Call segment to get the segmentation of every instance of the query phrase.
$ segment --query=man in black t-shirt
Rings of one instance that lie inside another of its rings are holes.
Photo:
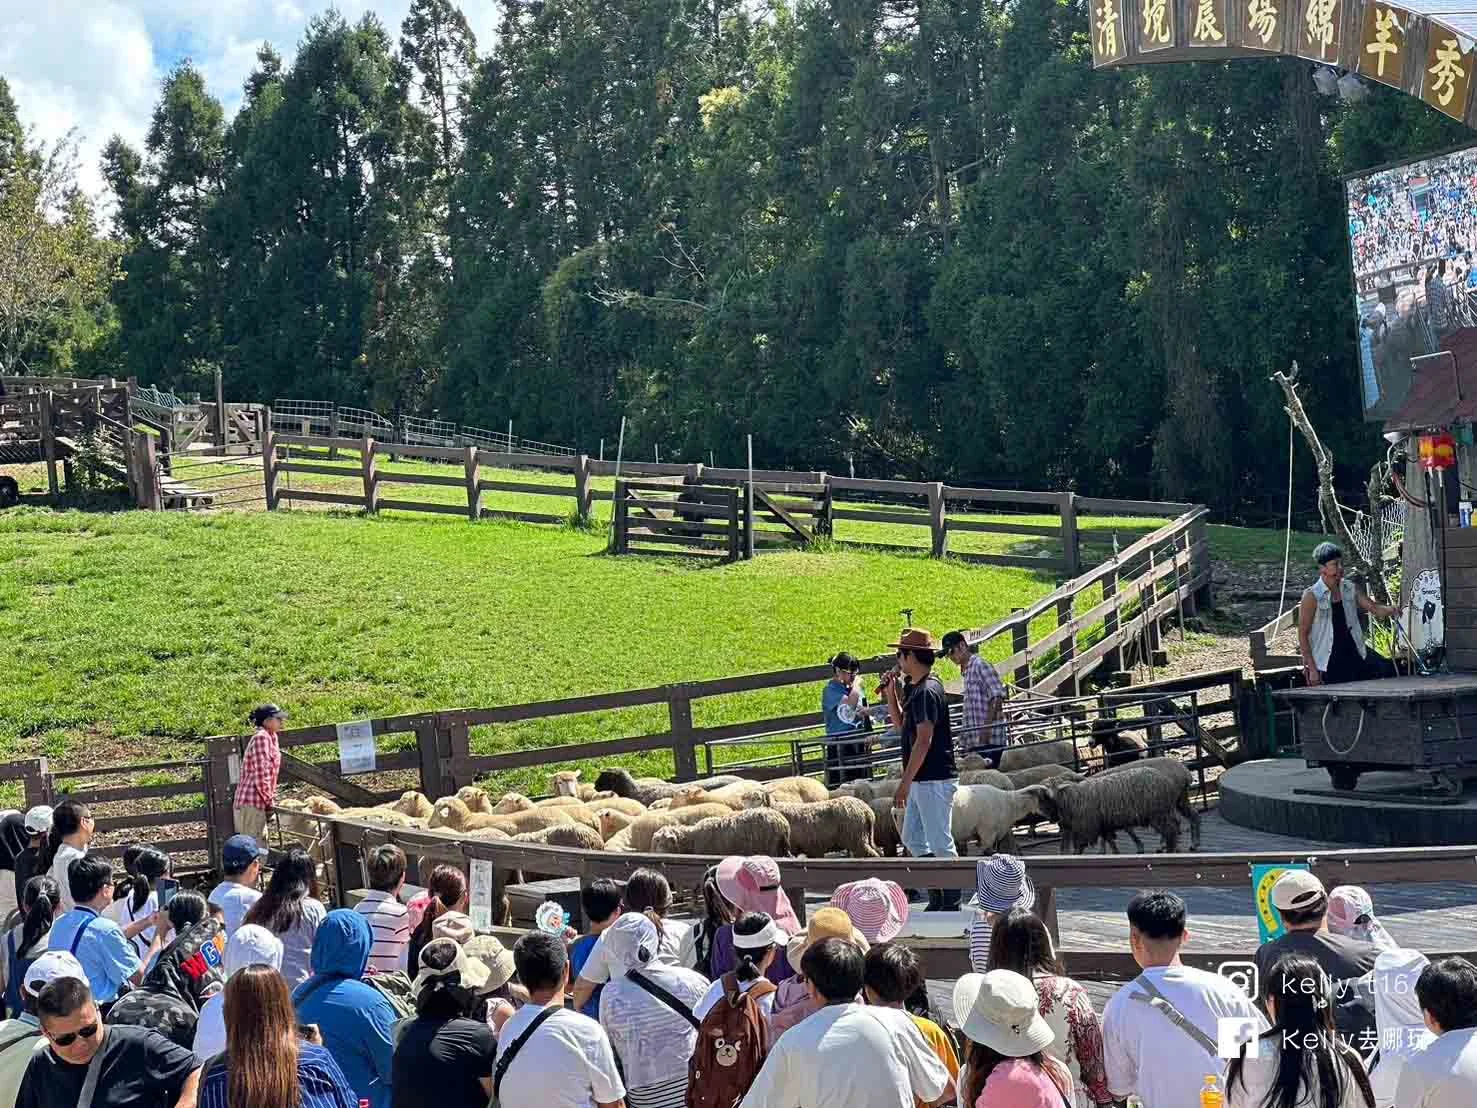
[[[48,1048],[35,1051],[25,1072],[16,1101],[17,1108],[77,1108],[92,1064],[99,1066],[90,1108],[194,1108],[199,1077],[199,1064],[194,1055],[158,1033],[143,1028],[105,1025],[86,983],[67,976],[47,985],[36,999],[36,1007]]]
[[[902,777],[893,801],[894,810],[904,811],[901,838],[908,852],[915,857],[958,857],[950,824],[957,774],[947,695],[941,682],[931,673],[939,648],[926,629],[908,628],[894,645],[898,661],[897,674],[885,682],[884,692],[894,727],[900,731],[903,763]],[[961,899],[960,889],[930,890],[927,911],[957,910]]]

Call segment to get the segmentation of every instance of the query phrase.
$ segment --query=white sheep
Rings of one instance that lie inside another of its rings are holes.
[[[999,769],[1006,773],[1044,764],[1058,764],[1067,765],[1076,763],[1076,752],[1074,739],[1066,739],[1037,741],[1007,748],[1001,755]]]
[[[879,857],[880,853],[874,843],[874,813],[867,803],[853,797],[842,797],[818,802],[797,805],[772,803],[767,805],[785,817],[790,826],[790,848],[794,853],[817,859],[837,850],[852,857]]]
[[[512,841],[576,848],[586,850],[603,850],[605,843],[599,832],[581,824],[558,824],[541,829],[512,836]]]
[[[731,813],[732,809],[720,804],[701,804],[693,806],[648,812],[631,821],[629,825],[631,846],[632,851],[643,852],[650,850],[654,834],[661,829],[670,826],[687,826],[709,818]],[[610,817],[621,814],[607,811],[600,814],[606,827],[610,825]]]
[[[1005,852],[1011,849],[1014,825],[1030,817],[1046,815],[1041,797],[1032,790],[1010,791],[986,785],[956,787],[951,814],[951,831],[961,854],[970,839],[978,839],[983,852]]]
[[[960,785],[971,785],[984,784],[1003,789],[1009,790],[1015,787],[1011,778],[1002,771],[991,769],[967,770],[960,773],[958,780]]]
[[[771,808],[754,808],[702,820],[689,826],[671,825],[660,828],[652,838],[650,849],[656,853],[710,855],[766,855],[772,857],[786,857],[790,855],[790,825],[783,815]]]

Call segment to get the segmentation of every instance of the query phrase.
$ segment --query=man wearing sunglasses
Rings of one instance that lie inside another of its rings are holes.
[[[195,1108],[200,1066],[194,1055],[158,1033],[142,1028],[104,1024],[87,983],[72,977],[59,977],[40,992],[35,1007],[48,1048],[34,1052],[17,1095],[16,1108]]]

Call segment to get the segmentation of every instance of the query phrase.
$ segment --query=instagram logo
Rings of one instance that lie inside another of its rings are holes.
[[[1217,1020],[1217,1056],[1223,1059],[1234,1059],[1243,1056],[1243,1048],[1245,1058],[1259,1058],[1260,1044],[1257,1019],[1238,1016],[1236,1017],[1222,1017]]]
[[[1259,973],[1257,965],[1252,961],[1228,961],[1219,964],[1216,972],[1238,988],[1254,1003],[1259,997]]]

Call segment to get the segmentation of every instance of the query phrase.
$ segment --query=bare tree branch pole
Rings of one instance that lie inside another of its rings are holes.
[[[1346,563],[1352,562],[1356,570],[1364,579],[1371,598],[1383,605],[1389,605],[1389,600],[1380,566],[1366,560],[1349,532],[1337,503],[1333,480],[1334,462],[1333,456],[1322,443],[1297,392],[1298,365],[1294,360],[1289,373],[1275,372],[1271,378],[1283,391],[1286,401],[1285,409],[1313,453],[1318,475],[1318,504],[1325,526],[1336,535]],[[1371,512],[1376,509],[1371,500]],[[1376,532],[1376,542],[1382,537]]]

